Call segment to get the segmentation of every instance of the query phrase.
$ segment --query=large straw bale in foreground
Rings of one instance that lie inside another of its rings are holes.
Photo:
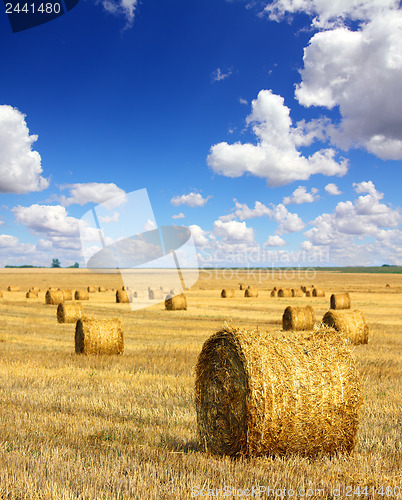
[[[64,302],[64,298],[63,293],[61,290],[48,290],[45,295],[45,303],[49,305],[57,305]]]
[[[235,295],[235,293],[233,289],[222,289],[221,293],[221,297],[224,298],[233,298]]]
[[[316,320],[314,310],[310,305],[303,307],[294,307],[290,306],[285,309],[284,313],[282,318],[283,330],[312,330],[314,326]]]
[[[116,318],[107,320],[79,319],[76,324],[75,339],[75,352],[78,354],[122,354],[124,350],[124,341],[122,324],[120,320]]]
[[[173,296],[168,296],[165,300],[165,309],[168,310],[187,310],[187,302],[186,298],[184,294],[181,294]]]
[[[281,288],[278,291],[278,297],[292,297],[292,293],[291,289],[287,289]]]
[[[8,286],[7,289],[7,291],[14,292],[19,292],[21,290],[19,286]]]
[[[244,297],[258,297],[258,290],[254,288],[248,287],[245,291]]]
[[[89,292],[86,290],[76,290],[74,296],[75,300],[89,300]]]
[[[225,327],[205,342],[197,362],[195,396],[199,437],[202,447],[215,454],[232,456],[241,455],[249,456],[280,455],[295,453],[310,457],[325,454],[332,455],[339,452],[350,452],[355,445],[359,419],[359,408],[362,402],[358,372],[350,347],[343,337],[330,329],[303,335],[299,333],[291,337],[275,337],[269,334]]]
[[[330,309],[324,316],[322,320],[323,324],[333,328],[347,337],[351,343],[356,345],[368,343],[369,328],[364,315],[360,310],[350,311],[345,310],[343,311],[339,311]]]
[[[116,292],[116,303],[130,303],[128,294],[126,290],[122,290],[118,289]]]
[[[304,295],[303,291],[299,288],[293,289],[293,288],[291,289],[292,297],[303,297]]]
[[[350,309],[351,305],[350,296],[348,292],[344,293],[332,294],[330,298],[330,308],[333,309]]]
[[[75,302],[70,304],[66,304],[62,303],[58,305],[57,312],[57,319],[59,323],[75,323],[79,319],[83,318],[83,308],[80,302]]]
[[[312,292],[312,296],[315,297],[325,297],[325,291],[323,289],[314,287]]]

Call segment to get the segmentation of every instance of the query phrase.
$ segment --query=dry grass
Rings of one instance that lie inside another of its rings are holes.
[[[133,313],[128,304],[117,305],[113,291],[93,295],[85,307],[86,313],[96,318],[121,318],[125,334],[125,353],[121,356],[77,356],[74,351],[74,324],[56,324],[54,307],[45,306],[43,298],[26,300],[25,292],[35,283],[40,288],[85,288],[88,282],[115,290],[123,285],[119,276],[104,274],[95,275],[82,270],[0,270],[0,287],[4,296],[0,303],[1,330],[0,339],[0,499],[64,499],[189,499],[193,491],[228,486],[238,489],[264,486],[272,488],[323,489],[326,494],[310,498],[330,498],[330,488],[341,487],[343,493],[335,498],[346,498],[345,486],[377,488],[401,486],[402,453],[401,418],[402,397],[400,387],[402,372],[401,334],[402,318],[401,311],[402,277],[397,275],[345,275],[333,273],[317,273],[313,282],[330,293],[353,292],[353,306],[363,311],[370,326],[369,344],[354,348],[364,392],[364,403],[357,444],[351,455],[309,460],[296,455],[287,458],[269,457],[233,460],[213,457],[203,452],[197,443],[194,395],[195,365],[203,343],[230,318],[240,327],[259,328],[274,333],[280,329],[284,302],[269,296],[273,287],[296,287],[309,282],[305,275],[288,282],[279,272],[264,276],[243,273],[228,280],[212,271],[205,271],[197,284],[186,293],[191,308],[167,315],[163,303]],[[260,289],[259,297],[246,300],[240,296],[228,301],[216,300],[221,288],[236,288],[241,281]],[[328,299],[317,297],[313,300],[317,318],[328,310]],[[307,305],[312,299],[292,298],[292,305],[299,307]],[[9,282],[18,285],[24,292],[5,292]]]

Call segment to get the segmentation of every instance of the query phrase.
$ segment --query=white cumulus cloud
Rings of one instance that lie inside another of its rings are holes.
[[[185,217],[184,213],[180,212],[181,213],[175,214],[171,217],[174,219],[180,219],[185,218]]]
[[[126,201],[126,192],[113,183],[105,183],[92,182],[88,183],[79,183],[61,186],[61,189],[68,189],[70,192],[70,197],[66,197],[62,196],[60,200],[64,206],[68,206],[74,204],[84,205],[91,202],[99,204],[104,203],[109,201],[109,208],[120,205]],[[115,198],[115,203],[113,202]]]
[[[291,196],[285,197],[283,199],[283,204],[287,205],[288,204],[294,204],[311,203],[319,199],[318,190],[317,188],[312,188],[310,192],[307,191],[306,187],[300,185],[292,194]]]
[[[200,207],[205,205],[212,196],[208,196],[204,199],[200,193],[191,192],[186,195],[177,196],[173,197],[170,201],[172,205],[177,206],[183,205],[187,205],[191,207]]]
[[[101,0],[100,2],[103,7],[107,12],[116,16],[120,16],[125,17],[126,21],[125,30],[131,27],[134,20],[135,11],[138,4],[138,0]]]
[[[342,194],[337,185],[333,183],[330,183],[326,185],[324,189],[327,192],[331,195],[338,195]]]
[[[46,189],[49,185],[48,180],[42,177],[41,157],[39,153],[32,149],[33,143],[38,139],[38,135],[30,135],[24,115],[19,110],[8,105],[0,105],[0,192],[7,193],[26,193]]]
[[[308,180],[312,174],[335,175],[342,176],[346,174],[349,163],[344,159],[336,161],[336,152],[333,148],[319,149],[306,158],[297,148],[304,145],[309,145],[316,139],[323,139],[322,125],[319,121],[312,124],[301,123],[296,126],[292,125],[289,108],[284,105],[283,97],[273,94],[272,90],[261,90],[258,95],[257,99],[252,101],[252,112],[247,118],[246,123],[251,126],[257,140],[257,144],[245,143],[239,143],[230,144],[223,142],[213,145],[207,158],[207,162],[214,172],[230,177],[238,177],[246,173],[250,173],[258,177],[265,178],[269,186],[277,186],[286,184],[296,180]]]
[[[278,247],[286,245],[286,242],[278,235],[270,235],[268,239],[264,244],[265,246],[274,247]]]
[[[223,222],[220,220],[214,221],[213,234],[219,237],[223,240],[229,242],[254,242],[254,232],[253,228],[247,227],[246,222],[231,221],[227,222]]]

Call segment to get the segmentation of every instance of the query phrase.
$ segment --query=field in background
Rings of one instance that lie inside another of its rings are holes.
[[[99,357],[77,356],[74,352],[74,325],[57,324],[55,306],[44,305],[44,290],[37,299],[25,299],[25,293],[31,286],[78,289],[90,285],[118,288],[123,284],[119,275],[96,275],[84,270],[4,269],[0,271],[0,288],[4,296],[0,303],[0,498],[63,499],[189,498],[204,489],[204,498],[213,498],[216,489],[227,487],[227,492],[249,488],[256,499],[259,486],[276,490],[259,498],[289,497],[278,491],[291,488],[295,491],[311,489],[304,498],[372,498],[396,498],[397,487],[402,488],[402,406],[401,383],[402,361],[402,277],[397,274],[346,274],[326,272],[298,276],[298,272],[253,271],[249,275],[239,270],[203,271],[197,284],[187,291],[188,311],[165,311],[163,304],[132,312],[127,304],[116,304],[114,292],[90,294],[90,301],[82,301],[86,314],[98,318],[120,317],[125,331],[125,351],[123,356]],[[203,342],[225,322],[275,332],[281,330],[281,318],[286,305],[313,305],[318,319],[328,310],[330,293],[351,291],[352,307],[363,311],[370,325],[369,345],[357,347],[355,351],[365,391],[365,399],[358,444],[352,455],[312,461],[298,457],[233,460],[208,456],[197,446],[196,419],[193,398],[195,364]],[[326,290],[326,298],[270,298],[269,293],[273,286],[293,287],[311,283]],[[258,298],[244,298],[238,284],[255,285],[261,291]],[[221,288],[235,288],[236,298],[220,299]],[[6,292],[8,284],[21,286],[21,292]],[[343,490],[339,496],[330,490],[339,487]],[[353,495],[346,496],[348,486],[353,487]]]

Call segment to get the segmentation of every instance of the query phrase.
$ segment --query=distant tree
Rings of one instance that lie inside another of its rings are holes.
[[[77,262],[75,262],[75,264],[71,266],[68,267],[70,268],[79,268],[79,263]]]
[[[60,259],[54,258],[53,257],[51,267],[54,268],[60,268],[61,266],[61,264],[59,260]]]

